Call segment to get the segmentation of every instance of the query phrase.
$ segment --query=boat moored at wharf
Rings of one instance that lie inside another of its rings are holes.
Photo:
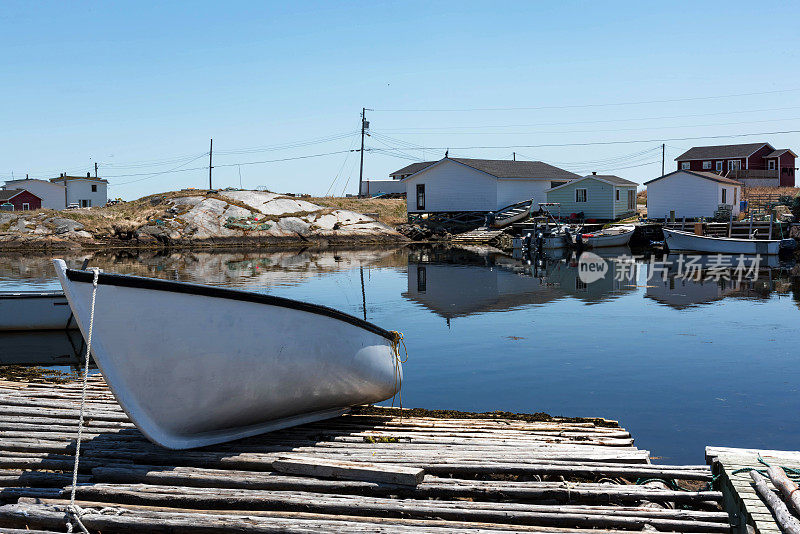
[[[402,369],[397,348],[398,334],[330,308],[269,295],[176,282],[121,275],[68,269],[62,260],[54,260],[56,272],[78,324],[88,342],[91,334],[92,356],[122,408],[147,438],[170,449],[185,449],[224,442],[339,415],[353,405],[378,402],[390,398],[401,389]],[[93,290],[96,282],[96,307],[92,314]]]

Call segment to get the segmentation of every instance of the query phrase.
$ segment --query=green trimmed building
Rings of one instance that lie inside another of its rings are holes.
[[[638,184],[634,182],[612,175],[603,175],[591,174],[551,188],[546,191],[547,202],[560,204],[560,212],[563,217],[575,213],[583,213],[585,219],[616,220],[632,216],[637,213],[636,198]]]

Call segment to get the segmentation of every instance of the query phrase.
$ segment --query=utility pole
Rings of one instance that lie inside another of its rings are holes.
[[[369,128],[369,123],[366,119],[365,114],[368,108],[362,108],[361,121],[361,138],[360,161],[359,188],[358,192],[358,196],[362,196],[361,189],[362,191],[363,177],[364,153],[364,144],[366,132]],[[367,187],[366,196],[369,196],[369,183],[367,183]]]
[[[515,152],[512,152],[512,157],[513,161],[516,161],[516,156]]]
[[[99,177],[98,176],[98,163],[96,162],[95,161],[94,166],[95,178]]]
[[[664,176],[665,172],[665,144],[662,143],[662,176]]]
[[[213,143],[213,139],[214,138],[210,139],[209,160],[209,190],[213,190],[212,183],[212,161]]]

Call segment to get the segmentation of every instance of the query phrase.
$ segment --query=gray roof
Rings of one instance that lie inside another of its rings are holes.
[[[694,147],[677,157],[674,161],[691,160],[714,159],[741,158],[745,158],[751,155],[765,145],[772,146],[767,143],[756,143]]]
[[[0,192],[0,201],[5,201],[9,200],[14,197],[23,192],[23,190],[19,189],[2,189]]]
[[[635,182],[628,180],[622,178],[614,175],[593,175],[595,174],[587,176],[596,178],[619,185],[639,186],[639,184]]]
[[[791,152],[794,156],[794,152],[793,152],[789,149],[778,149],[764,156],[764,158],[769,158],[778,157],[786,152]]]
[[[545,179],[574,179],[580,177],[576,174],[540,161],[496,160],[457,158],[447,158],[501,179],[526,179],[530,178]],[[389,175],[408,174],[413,174],[439,162],[423,162],[410,165],[392,173]]]
[[[643,185],[647,185],[656,181],[673,175],[677,173],[686,173],[717,182],[722,183],[742,186],[742,182],[721,176],[712,172],[683,170],[677,170],[659,177],[644,183]]]

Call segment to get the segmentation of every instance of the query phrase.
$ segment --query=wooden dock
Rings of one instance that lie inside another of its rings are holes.
[[[188,451],[169,451],[149,443],[130,422],[99,377],[90,380],[77,500],[84,510],[83,521],[91,532],[221,533],[312,532],[552,532],[627,531],[730,532],[727,514],[721,510],[722,493],[705,489],[712,475],[708,466],[651,465],[648,451],[636,448],[629,433],[614,422],[601,419],[555,419],[540,415],[447,413],[408,410],[364,407],[338,418],[226,444]],[[63,531],[69,495],[80,390],[79,383],[50,384],[2,382],[0,394],[0,533]]]
[[[767,467],[759,461],[759,457],[771,465],[800,469],[800,451],[781,451],[715,447],[706,447],[706,459],[719,483],[723,496],[725,509],[729,512],[734,532],[748,534],[750,526],[758,534],[780,534],[780,530],[770,510],[756,492],[749,472],[750,468],[762,471]],[[767,476],[767,481],[771,489],[775,490]]]

